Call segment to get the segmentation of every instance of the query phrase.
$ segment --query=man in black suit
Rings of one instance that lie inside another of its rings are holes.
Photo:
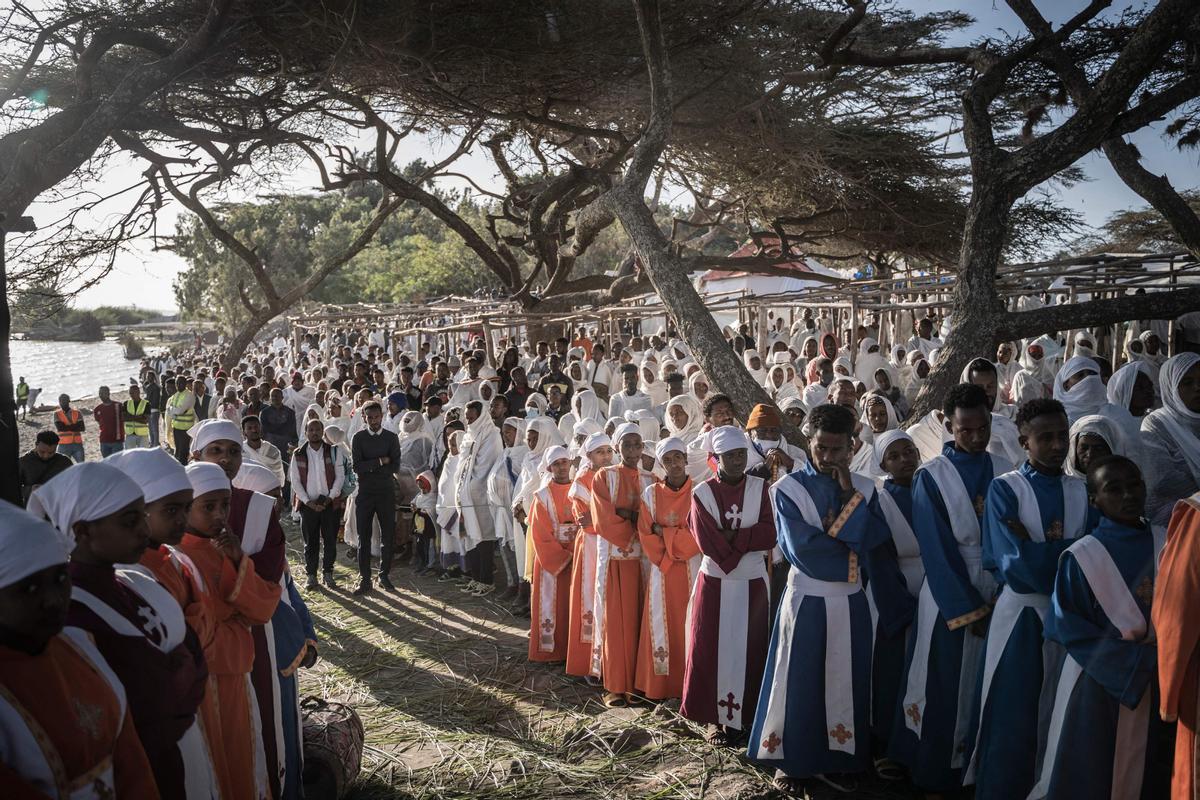
[[[369,401],[361,409],[367,426],[354,435],[351,446],[354,471],[358,479],[358,491],[355,503],[355,517],[359,538],[358,556],[360,575],[360,585],[352,594],[359,596],[371,593],[371,562],[373,520],[378,518],[381,540],[381,556],[379,584],[386,591],[395,592],[389,577],[394,544],[396,486],[393,477],[399,466],[401,450],[397,434],[382,427],[383,411],[378,401]]]

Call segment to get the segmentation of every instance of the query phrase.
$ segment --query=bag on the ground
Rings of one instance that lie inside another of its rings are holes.
[[[360,773],[364,740],[364,726],[359,716],[353,708],[342,703],[326,701],[314,696],[307,696],[302,700],[304,764],[303,778],[305,797],[311,800],[334,800],[343,796]]]

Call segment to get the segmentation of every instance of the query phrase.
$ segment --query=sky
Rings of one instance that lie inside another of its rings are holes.
[[[154,249],[149,239],[119,256],[113,272],[80,294],[75,304],[82,309],[105,305],[130,305],[161,310],[175,310],[172,282],[185,263],[172,253]],[[1070,188],[1054,191],[1062,202],[1080,213],[1088,225],[1098,226],[1116,211],[1146,204],[1120,181],[1101,154],[1093,153],[1078,162],[1090,180]],[[1143,164],[1155,173],[1168,175],[1178,190],[1200,187],[1200,153],[1196,150],[1181,152],[1161,135],[1161,126],[1144,129],[1131,137],[1143,155]],[[952,2],[948,0],[904,0],[899,4],[917,10],[967,10],[976,16],[976,24],[962,34],[962,39],[1024,30],[1015,16],[1002,2]],[[456,142],[417,136],[405,141],[397,158],[401,164],[419,157],[432,162],[454,149]],[[469,153],[453,168],[468,175],[485,188],[498,188],[500,181],[489,159],[478,153]],[[103,187],[133,183],[144,166],[128,159],[114,163],[104,178]],[[1060,23],[1085,5],[1084,0],[1042,0],[1040,7],[1052,23]],[[318,182],[314,172],[301,170],[273,190],[316,191]],[[160,212],[157,228],[161,234],[173,233],[180,210],[174,203]],[[45,204],[31,208],[33,218],[55,218],[61,211]],[[463,180],[443,179],[446,186],[463,186]],[[1131,3],[1117,2],[1116,10]]]

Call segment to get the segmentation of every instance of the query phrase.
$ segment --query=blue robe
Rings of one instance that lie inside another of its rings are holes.
[[[928,669],[925,681],[926,703],[923,712],[904,707],[904,694],[913,666],[919,624],[913,624],[906,654],[905,676],[900,685],[901,697],[889,746],[889,755],[908,767],[914,784],[927,791],[949,791],[960,787],[967,743],[973,738],[973,732],[961,729],[956,739],[962,685],[960,681],[965,637],[974,635],[967,626],[989,614],[990,589],[985,596],[975,584],[990,585],[992,580],[980,580],[981,553],[967,561],[957,539],[941,491],[925,467],[917,471],[913,486],[913,528],[920,545],[926,576],[918,604],[918,622],[926,603],[935,603],[936,615],[929,644]],[[991,455],[959,452],[952,442],[945,445],[942,453],[961,477],[969,500],[980,510],[995,472]],[[919,737],[905,722],[919,713],[921,728]],[[981,638],[971,644],[982,651]],[[973,686],[974,673],[967,677]]]
[[[919,585],[908,586],[901,573],[898,585],[894,577],[899,572],[895,544],[890,540],[867,555],[865,568],[869,592],[877,614],[872,665],[872,724],[877,750],[885,753],[895,720],[895,713],[901,697],[900,688],[904,671],[907,640],[916,605],[916,593],[921,589]],[[911,487],[900,485],[889,479],[882,483],[882,490],[887,492],[912,527],[912,498]]]
[[[289,573],[285,571],[282,580],[286,597],[279,603],[271,624],[278,664],[277,680],[279,688],[284,771],[281,800],[300,800],[303,796],[303,745],[298,690],[297,671],[310,643],[315,645],[316,635],[310,614]]]
[[[1044,736],[1048,717],[1039,726],[1039,700],[1043,687],[1043,618],[1034,606],[1022,607],[1006,644],[995,641],[996,627],[991,625],[985,647],[1004,647],[991,681],[986,708],[980,708],[984,670],[980,670],[970,728],[977,731],[978,749],[974,778],[977,800],[1025,798],[1034,784],[1038,743]],[[1033,602],[1042,603],[1043,614],[1048,605],[1060,556],[1074,540],[1064,537],[1065,511],[1063,476],[1042,474],[1027,461],[1017,471],[1032,487],[1046,541],[1023,540],[1014,535],[1007,522],[1020,519],[1020,502],[1006,481],[993,481],[987,495],[983,525],[983,565],[1000,585]],[[1094,512],[1084,524],[1084,533],[1094,526]],[[971,751],[975,748],[976,739],[971,739]],[[1052,686],[1057,676],[1051,675]]]
[[[1046,638],[1062,645],[1083,671],[1067,703],[1056,759],[1050,768],[1047,798],[1107,798],[1111,795],[1118,717],[1122,706],[1133,710],[1154,688],[1158,660],[1151,632],[1138,641],[1125,641],[1098,603],[1096,596],[1073,553],[1067,552],[1060,563],[1045,628]],[[1147,528],[1129,528],[1103,516],[1091,535],[1106,549],[1149,626],[1156,556],[1154,538]],[[1146,765],[1153,763],[1152,753],[1147,753]],[[1147,716],[1154,718],[1155,710],[1149,707]],[[1151,770],[1144,771],[1143,780],[1150,777]]]
[[[812,500],[823,525],[818,528],[806,522],[795,502],[778,485],[774,493],[775,515],[779,547],[793,571],[773,629],[771,644],[750,739],[750,756],[757,757],[762,742],[778,737],[783,758],[762,761],[793,777],[805,777],[820,773],[866,771],[872,763],[869,737],[872,628],[866,597],[861,590],[860,559],[888,541],[889,534],[870,481],[859,476],[864,497],[833,537],[827,531],[843,509],[837,482],[808,465],[780,480],[797,482]],[[843,721],[826,719],[826,652],[827,602],[845,600],[848,607],[854,736],[846,738]],[[782,732],[764,730],[771,692],[787,691]],[[828,598],[810,593],[802,587],[806,581],[810,586],[827,583],[843,594]],[[780,652],[790,654],[786,680],[775,678]],[[831,737],[841,735],[843,745],[854,737],[853,753],[829,748]],[[791,629],[790,642],[783,639]]]

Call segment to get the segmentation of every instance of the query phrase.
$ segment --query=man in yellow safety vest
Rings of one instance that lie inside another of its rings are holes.
[[[195,396],[189,389],[190,383],[186,377],[180,376],[176,382],[176,393],[169,398],[166,411],[168,417],[171,421],[170,425],[176,459],[182,464],[187,465],[190,453],[191,439],[188,430],[195,424],[196,416],[194,409]]]
[[[150,410],[148,401],[141,397],[141,391],[139,385],[131,385],[129,389],[129,397],[124,404],[124,413],[125,449],[145,447],[149,444],[149,414]]]

